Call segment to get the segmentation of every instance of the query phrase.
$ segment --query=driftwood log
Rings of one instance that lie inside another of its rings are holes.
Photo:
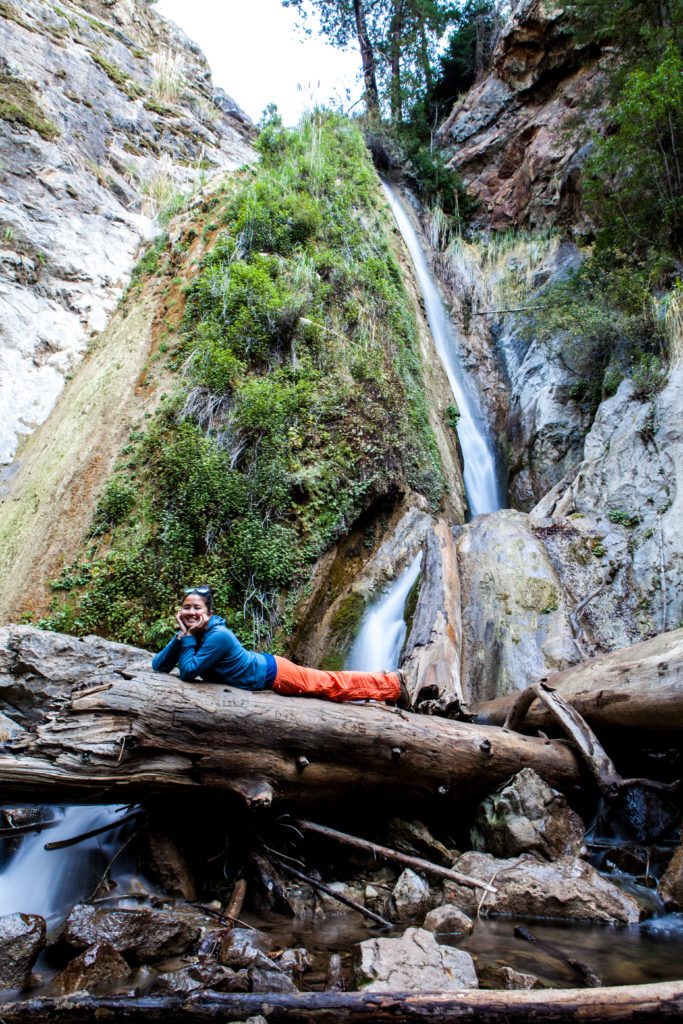
[[[683,730],[683,629],[676,629],[631,647],[597,657],[567,670],[550,674],[545,681],[578,711],[594,729],[632,729],[666,732]],[[474,705],[472,709],[478,724],[503,726],[520,693],[514,692],[498,699]],[[553,724],[553,716],[538,700],[525,715],[524,726],[526,731],[546,730]]]
[[[269,806],[275,798],[302,807],[333,801],[340,807],[363,800],[434,800],[442,803],[486,793],[524,767],[531,767],[553,787],[565,790],[580,782],[580,763],[567,743],[519,735],[508,731],[402,712],[379,705],[340,705],[318,700],[283,697],[270,692],[252,693],[218,685],[182,682],[175,676],[151,673],[148,653],[95,638],[79,639],[22,626],[0,629],[0,699],[5,705],[7,738],[0,753],[0,782],[5,800],[27,799],[49,802],[135,800],[151,794],[188,794],[209,791],[237,794],[249,807]]]
[[[504,1024],[538,1022],[545,1024],[564,1024],[574,1021],[584,1024],[625,1024],[629,1022],[680,1020],[683,1015],[683,981],[654,984],[581,989],[529,991],[473,990],[450,993],[350,993],[332,992],[243,994],[215,993],[188,1000],[180,997],[101,998],[84,995],[50,999],[38,999],[2,1004],[2,1018],[5,1024],[95,1024],[104,1020],[172,1024],[196,1024],[242,1020],[261,1013],[272,1024],[279,1022],[338,1022],[352,1024],[377,1024],[381,1022],[448,1024],[458,1021],[476,1021],[480,1024]]]

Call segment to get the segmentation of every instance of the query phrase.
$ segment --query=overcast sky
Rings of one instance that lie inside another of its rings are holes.
[[[360,59],[355,47],[343,52],[326,44],[314,34],[307,38],[296,28],[297,16],[292,10],[283,8],[280,0],[158,0],[156,10],[177,23],[204,51],[211,67],[215,84],[223,88],[253,120],[257,122],[268,103],[275,102],[287,125],[295,124],[306,107],[331,100],[348,107],[361,96]]]

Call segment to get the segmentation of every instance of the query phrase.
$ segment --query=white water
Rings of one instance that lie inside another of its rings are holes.
[[[392,670],[398,667],[406,633],[404,614],[407,597],[420,572],[421,551],[407,567],[367,608],[361,620],[359,631],[346,661],[345,668],[366,671]]]
[[[424,251],[410,218],[397,194],[388,182],[383,181],[383,186],[398,226],[411,256],[424,301],[429,325],[437,351],[444,366],[460,417],[457,426],[464,464],[464,483],[471,517],[503,507],[503,497],[498,479],[494,449],[485,427],[476,396],[460,365],[459,346],[455,329],[433,277]]]
[[[91,896],[109,862],[121,845],[124,826],[64,849],[52,851],[45,850],[45,844],[73,837],[108,824],[116,819],[119,808],[115,806],[68,806],[64,807],[45,808],[45,817],[52,811],[59,824],[39,833],[28,833],[19,839],[19,845],[0,874],[0,916],[15,913],[35,913],[49,919],[64,913],[80,900]]]

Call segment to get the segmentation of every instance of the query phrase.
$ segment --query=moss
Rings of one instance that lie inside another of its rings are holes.
[[[343,668],[350,648],[358,629],[365,607],[365,601],[359,593],[350,593],[340,603],[331,620],[328,647],[321,662],[321,668],[333,671],[337,671]]]
[[[35,131],[48,141],[55,139],[61,134],[59,130],[45,115],[36,98],[36,88],[33,83],[15,78],[0,71],[0,118],[16,124],[21,124]]]
[[[114,84],[131,99],[136,99],[142,94],[142,90],[128,75],[97,52],[91,52],[90,56],[95,63],[101,68]]]

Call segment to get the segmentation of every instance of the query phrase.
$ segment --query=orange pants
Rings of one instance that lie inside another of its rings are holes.
[[[285,658],[275,656],[277,672],[273,685],[274,692],[285,695],[317,697],[339,702],[345,701],[371,699],[379,701],[392,701],[398,699],[400,692],[400,684],[396,673],[374,673],[354,671],[325,671],[300,666]]]

